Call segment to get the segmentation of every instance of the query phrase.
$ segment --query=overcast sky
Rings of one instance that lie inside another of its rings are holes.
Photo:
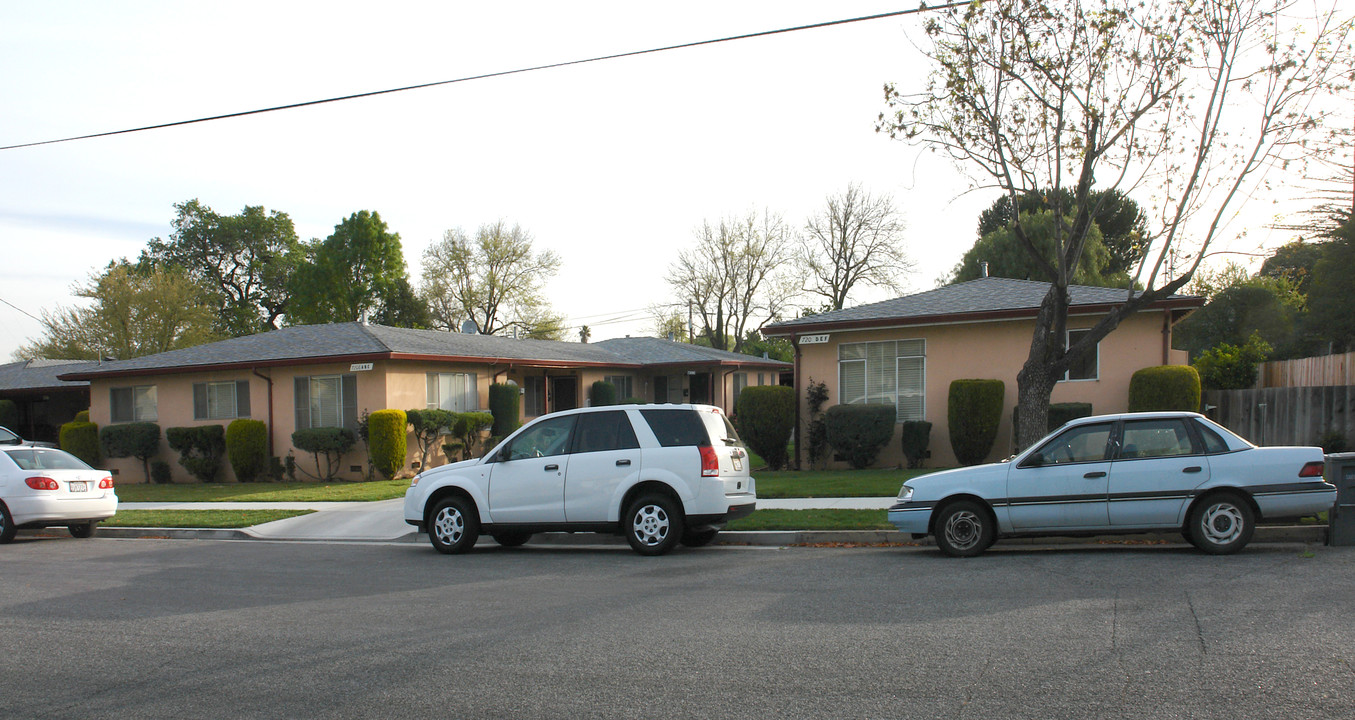
[[[195,197],[224,215],[254,204],[289,213],[301,239],[322,238],[358,209],[375,210],[401,238],[411,277],[417,284],[422,251],[451,227],[468,229],[500,219],[520,224],[563,261],[548,287],[549,301],[574,325],[589,324],[594,340],[644,333],[651,324],[646,307],[674,299],[662,278],[701,222],[768,208],[796,226],[850,182],[893,197],[909,224],[905,247],[919,269],[907,280],[910,292],[931,288],[973,242],[977,216],[994,199],[941,158],[874,132],[886,81],[916,88],[929,68],[908,40],[921,38],[919,17],[907,16],[508,76],[204,124],[0,152],[0,363],[41,331],[33,316],[78,302],[70,288],[115,258],[135,258],[149,238],[169,236],[174,203]],[[903,9],[914,2],[746,2],[290,3],[271,2],[0,2],[0,146],[156,124]],[[1288,239],[1257,226],[1247,242],[1277,244]],[[852,304],[885,299],[880,292],[862,291]]]

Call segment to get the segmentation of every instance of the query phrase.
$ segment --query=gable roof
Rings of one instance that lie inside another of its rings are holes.
[[[97,364],[93,361],[79,360],[55,360],[39,358],[0,365],[0,392],[11,391],[24,391],[33,392],[59,390],[82,390],[88,387],[88,382],[61,380],[57,376]]]
[[[764,336],[784,336],[822,330],[867,328],[881,326],[952,323],[1034,317],[1050,287],[1050,283],[994,277],[987,277],[875,303],[772,324],[762,330]],[[1107,312],[1127,300],[1126,289],[1070,285],[1070,312],[1079,313]],[[1195,309],[1205,304],[1202,297],[1174,294],[1148,306],[1155,309]]]
[[[626,338],[589,344],[398,328],[354,322],[290,327],[122,361],[109,361],[62,374],[62,379],[79,380],[108,377],[206,371],[210,370],[384,360],[509,363],[556,367],[632,367],[706,364],[790,368],[788,363],[653,338]]]

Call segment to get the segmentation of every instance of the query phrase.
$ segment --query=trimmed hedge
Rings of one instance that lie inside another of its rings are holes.
[[[617,389],[615,385],[606,381],[595,381],[591,387],[590,397],[592,406],[611,406],[617,404]]]
[[[78,411],[74,418],[74,422],[90,422],[89,414],[89,410]]]
[[[19,412],[17,404],[13,400],[7,399],[0,399],[0,425],[16,432],[18,431],[19,416]]]
[[[159,452],[160,427],[154,422],[135,422],[107,426],[99,430],[100,447],[103,456],[110,458],[118,458],[135,457],[142,461],[146,481],[150,482],[152,478],[148,461]]]
[[[925,421],[904,421],[901,428],[901,441],[902,451],[907,461],[908,468],[913,469],[919,468],[926,457],[932,427],[932,423]]]
[[[253,482],[268,471],[268,429],[266,423],[260,420],[241,418],[232,421],[227,427],[225,435],[227,454],[230,463],[238,482]]]
[[[494,424],[494,418],[491,412],[466,412],[464,413],[454,413],[454,421],[451,427],[452,435],[460,442],[463,455],[463,459],[471,459],[484,431],[490,430]]]
[[[166,460],[156,459],[150,463],[150,476],[152,481],[157,484],[170,484],[172,481],[172,470],[170,465]]]
[[[508,383],[494,383],[489,388],[489,407],[494,420],[492,432],[494,436],[505,437],[520,427],[521,390],[516,384]]]
[[[198,480],[205,483],[215,481],[225,452],[225,428],[221,425],[205,425],[203,426],[175,427],[166,429],[166,438],[170,448],[180,453],[179,462]]]
[[[396,409],[383,409],[372,412],[369,416],[369,432],[368,445],[372,466],[386,478],[391,480],[403,468],[408,449],[407,415],[404,411]]]
[[[1196,368],[1186,365],[1167,365],[1143,368],[1133,374],[1129,387],[1128,410],[1132,412],[1173,411],[1184,411],[1199,412],[1201,397],[1201,380]]]
[[[743,441],[767,463],[769,469],[775,471],[784,468],[788,463],[788,443],[794,429],[796,396],[793,388],[782,386],[755,386],[743,388],[736,402],[735,415],[736,427]]]
[[[856,468],[861,469],[873,464],[879,453],[893,436],[896,413],[894,405],[838,405],[828,408],[824,415],[824,420],[828,443],[838,455],[842,456]]]
[[[958,461],[964,465],[974,465],[984,461],[992,449],[1002,415],[1005,387],[1003,381],[988,379],[960,379],[952,382],[949,389],[948,404],[948,425],[951,446]]]
[[[308,428],[295,431],[291,436],[292,444],[298,449],[312,454],[316,465],[317,475],[311,476],[329,482],[337,477],[343,455],[350,451],[356,445],[356,435],[349,428],[330,428]],[[325,457],[325,466],[321,466],[320,457],[323,453]]]
[[[1051,432],[1072,420],[1093,415],[1093,407],[1091,403],[1075,402],[1068,403],[1051,403],[1048,408],[1046,433]],[[1013,436],[1019,426],[1019,413],[1020,409],[1019,405],[1013,408]]]
[[[455,413],[446,410],[436,409],[412,409],[405,412],[407,423],[413,430],[416,446],[420,454],[420,470],[427,469],[428,465],[428,454],[435,447],[437,442],[450,428],[455,419]]]
[[[99,467],[99,426],[91,422],[81,422],[73,420],[63,425],[57,437],[57,441],[63,450],[85,461],[86,466]]]

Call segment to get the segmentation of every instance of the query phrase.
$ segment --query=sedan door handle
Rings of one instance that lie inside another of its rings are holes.
[[[558,464],[549,464],[544,467],[544,470],[548,472],[553,471],[558,471],[559,467]]]
[[[631,460],[627,459],[621,459],[616,461],[615,465],[619,467],[626,466],[631,466]]]
[[[1202,471],[1202,466],[1189,466],[1184,468],[1182,472],[1187,473],[1198,473]]]
[[[1086,473],[1083,477],[1086,479],[1095,479],[1104,477],[1108,474],[1103,471],[1095,471]]]

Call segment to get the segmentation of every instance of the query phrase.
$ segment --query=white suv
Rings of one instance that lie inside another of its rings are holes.
[[[705,405],[620,405],[577,409],[543,416],[520,428],[484,457],[427,470],[415,477],[404,499],[405,521],[428,533],[432,546],[444,554],[469,551],[483,531],[505,546],[522,545],[535,533],[560,531],[623,534],[638,554],[662,555],[679,543],[694,547],[709,544],[728,521],[751,514],[756,504],[755,481],[750,477],[747,454],[733,427],[719,408]]]

